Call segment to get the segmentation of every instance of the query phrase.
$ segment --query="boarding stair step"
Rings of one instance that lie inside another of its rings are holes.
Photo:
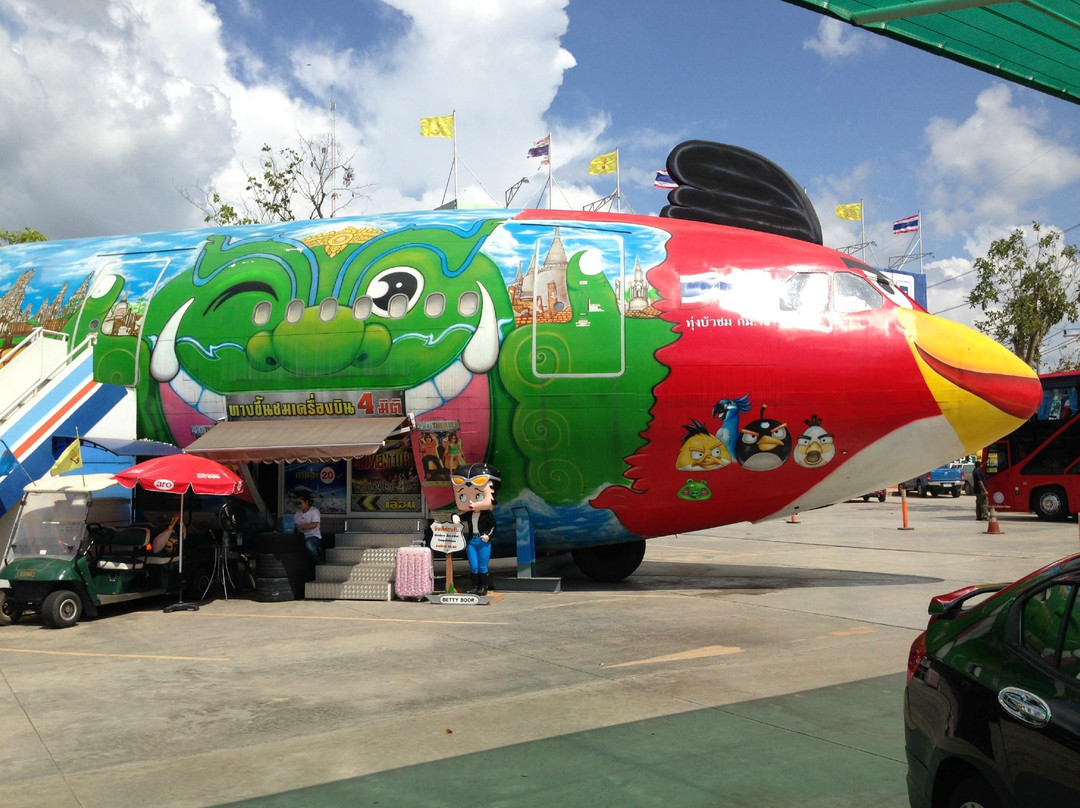
[[[392,596],[392,584],[388,582],[359,581],[329,582],[315,580],[305,583],[305,599],[345,600],[391,601]]]
[[[321,582],[366,581],[389,582],[393,580],[394,572],[394,565],[361,563],[353,565],[343,564],[322,564],[317,566],[315,580]]]
[[[314,580],[306,584],[305,597],[313,599],[356,600],[390,600],[392,596],[396,556],[399,548],[421,543],[423,539],[423,524],[415,519],[372,518],[346,520],[344,531],[335,533],[335,547],[325,550],[325,561],[316,567]]]
[[[351,565],[363,563],[374,564],[387,564],[393,567],[398,547],[370,547],[362,548],[338,546],[325,551],[327,564],[347,564]]]
[[[348,532],[335,534],[335,548],[385,548],[390,547],[395,548],[412,545],[418,540],[422,540],[423,534],[418,532],[398,533],[370,532]]]

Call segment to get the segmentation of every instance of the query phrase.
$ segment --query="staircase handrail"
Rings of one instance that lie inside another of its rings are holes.
[[[39,326],[32,331],[10,351],[0,357],[0,368],[4,367],[20,353],[30,345],[43,338],[58,338],[64,341],[68,341],[68,335],[62,332],[47,330],[43,327]]]
[[[63,370],[69,366],[96,342],[96,334],[90,334],[77,346],[66,354],[64,358],[49,371],[41,375],[36,383],[30,385],[26,391],[10,405],[0,413],[0,426],[4,423],[11,414],[16,411],[29,399],[35,395],[50,382]],[[45,335],[59,332],[44,332]]]

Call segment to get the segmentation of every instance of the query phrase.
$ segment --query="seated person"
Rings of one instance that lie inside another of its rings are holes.
[[[151,552],[155,553],[168,552],[173,552],[176,544],[176,536],[175,527],[179,519],[179,515],[174,515],[167,528],[154,537],[151,543]]]

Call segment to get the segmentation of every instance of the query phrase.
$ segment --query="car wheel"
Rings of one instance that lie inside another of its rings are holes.
[[[956,498],[960,497],[961,493],[961,489],[959,488],[954,487],[952,490],[952,495],[955,499]]]
[[[74,626],[82,615],[82,604],[78,595],[71,591],[62,589],[51,592],[44,600],[42,606],[42,618],[45,626],[51,628],[64,628]]]
[[[917,494],[921,497],[925,498],[928,494],[926,487],[920,483],[917,486]]]
[[[1057,486],[1037,489],[1032,496],[1032,508],[1040,519],[1051,521],[1064,521],[1068,515],[1068,505],[1065,491]]]
[[[935,498],[939,496],[939,491],[935,489],[931,489],[930,492],[931,496]]]
[[[12,599],[9,591],[4,591],[0,593],[0,625],[10,625],[18,622],[22,616],[24,611],[23,607],[16,605],[15,601]]]
[[[980,777],[973,777],[961,782],[955,789],[946,805],[946,808],[1002,808],[1002,804],[987,782]]]
[[[868,502],[870,497],[868,496],[870,495],[863,495],[862,499],[864,502]]]
[[[973,494],[973,490],[971,484],[965,481],[963,485],[963,494],[968,495]]]

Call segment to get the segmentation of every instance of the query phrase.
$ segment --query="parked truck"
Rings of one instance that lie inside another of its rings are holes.
[[[965,480],[962,466],[954,461],[900,483],[900,488],[916,492],[920,497],[925,497],[929,494],[936,497],[940,494],[950,494],[954,497],[959,497],[963,491]]]

